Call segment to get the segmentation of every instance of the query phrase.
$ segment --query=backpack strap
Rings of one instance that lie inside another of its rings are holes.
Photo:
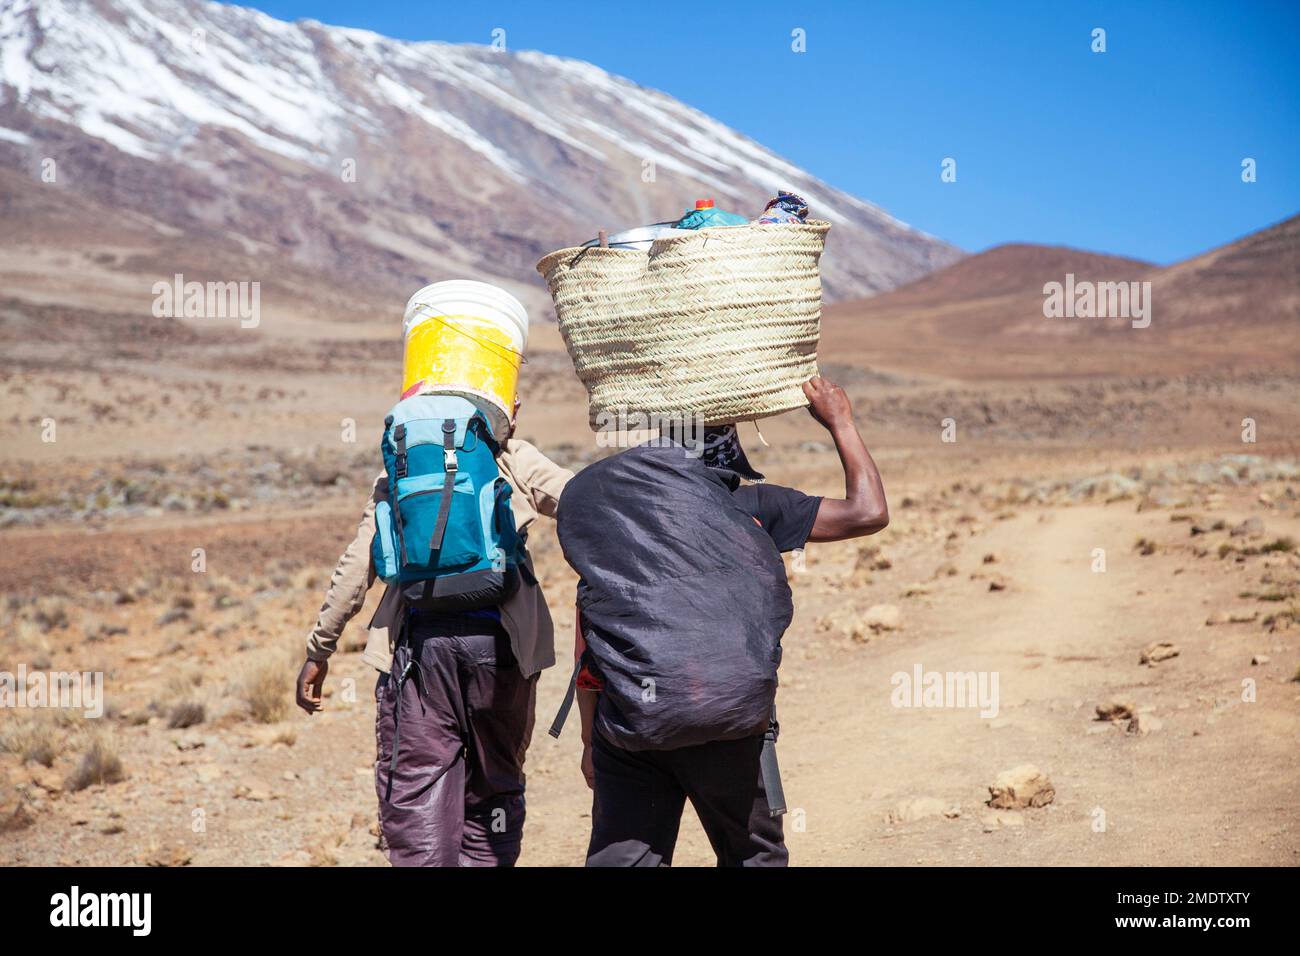
[[[781,781],[775,746],[779,728],[776,718],[775,706],[773,706],[768,728],[764,735],[760,756],[760,770],[770,818],[779,817],[787,812],[786,802]]]
[[[582,665],[580,660],[576,662],[562,702],[548,732],[550,736],[558,739],[572,707],[576,693],[576,683]]]
[[[453,487],[458,469],[455,440],[456,424],[455,419],[447,418],[442,424],[445,478],[440,498],[438,514],[430,542],[430,554],[440,551],[445,534],[452,500]]]
[[[385,801],[391,801],[393,778],[396,772],[400,748],[400,729],[401,699],[405,683],[409,679],[414,679],[419,693],[416,700],[420,700],[423,709],[422,697],[424,690],[418,665],[414,657],[416,650],[413,645],[407,644],[409,655],[399,675],[393,676],[390,669],[390,681],[395,681],[393,717],[393,735],[392,750],[385,795]],[[410,625],[410,614],[409,610],[403,614],[403,620],[399,627],[399,635],[396,643],[399,647],[408,640]]]
[[[390,496],[392,500],[392,512],[399,549],[399,571],[407,562],[404,533],[400,508],[397,504],[396,481],[407,476],[407,464],[406,427],[405,423],[400,423],[393,428],[392,434],[395,451],[394,479],[390,483]],[[392,422],[392,415],[387,420]]]
[[[395,479],[400,479],[407,476],[406,423],[400,423],[393,428],[393,438],[395,450]]]

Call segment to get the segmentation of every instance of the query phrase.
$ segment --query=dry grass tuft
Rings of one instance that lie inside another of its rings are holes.
[[[255,657],[246,664],[238,679],[238,694],[248,706],[250,715],[254,721],[267,724],[279,722],[288,716],[293,702],[294,682],[294,673],[284,654],[264,653]]]
[[[10,626],[2,629],[6,636],[0,639],[0,648],[4,649],[6,658],[26,664],[29,670],[46,670],[52,667],[52,655],[50,639],[44,628],[30,619],[20,618]]]
[[[32,825],[35,821],[32,811],[24,796],[15,789],[7,784],[0,782],[0,834],[17,831]]]
[[[156,698],[153,703],[154,710],[165,715],[168,728],[182,729],[203,723],[206,718],[206,707],[197,690],[202,680],[202,671],[196,670],[190,674],[173,676],[166,684],[160,697]]]
[[[171,729],[184,729],[202,724],[206,718],[206,706],[200,701],[191,699],[177,702],[167,711],[167,726]]]
[[[76,768],[65,780],[65,788],[72,792],[79,791],[96,784],[110,784],[122,781],[125,777],[123,766],[115,745],[107,735],[95,734],[90,737],[86,748]]]
[[[62,738],[55,720],[42,716],[10,720],[0,732],[0,751],[16,755],[25,763],[34,762],[48,767],[52,765],[62,746]]]

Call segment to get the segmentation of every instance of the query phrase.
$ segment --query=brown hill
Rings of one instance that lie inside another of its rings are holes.
[[[1154,268],[1150,263],[1127,258],[1086,252],[1068,247],[1014,243],[1008,243],[967,258],[877,298],[882,303],[888,298],[891,307],[901,304],[916,305],[944,303],[959,299],[985,299],[1026,293],[1041,296],[1043,282],[1073,272],[1079,276],[1122,276],[1136,277]]]
[[[1300,355],[1300,216],[1164,269],[1144,262],[1063,247],[1016,244],[1000,246],[968,258],[889,293],[828,308],[823,319],[823,354],[834,353],[838,360],[960,377],[1011,378],[1086,375],[1176,374],[1211,370],[1239,372],[1294,368]],[[1149,292],[1136,285],[1149,311],[1149,325],[1140,313],[1107,318],[1045,314],[1048,285],[1078,288],[1083,283],[1150,283]]]
[[[1234,326],[1247,323],[1257,327],[1267,325],[1294,325],[1300,323],[1300,214],[1274,225],[1162,270],[1152,278],[1154,299],[1159,303],[1162,320],[1185,325]]]

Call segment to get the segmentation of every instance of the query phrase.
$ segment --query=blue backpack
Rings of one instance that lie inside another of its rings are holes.
[[[398,402],[387,415],[381,448],[388,477],[388,500],[379,502],[375,511],[376,530],[371,549],[377,575],[389,585],[399,587],[408,605],[427,610],[473,610],[499,605],[517,590],[524,551],[524,539],[517,533],[510,504],[512,487],[499,473],[496,457],[499,450],[484,414],[465,398],[441,395],[416,395]]]

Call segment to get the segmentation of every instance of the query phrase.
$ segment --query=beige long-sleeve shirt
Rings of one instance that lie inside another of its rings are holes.
[[[307,637],[307,657],[325,661],[335,650],[345,625],[359,612],[376,577],[371,556],[371,543],[375,529],[374,513],[377,502],[388,498],[387,475],[378,475],[355,536],[341,556],[334,572],[316,623]],[[508,438],[497,460],[500,472],[514,490],[511,501],[517,529],[524,533],[539,514],[554,518],[561,492],[573,473],[555,464],[530,443]],[[502,623],[509,636],[518,666],[527,677],[555,663],[553,624],[541,587],[536,581],[529,557],[527,571],[514,595],[500,606]],[[396,588],[387,588],[368,626],[369,633],[362,659],[386,674],[391,666],[392,646],[405,607]]]

